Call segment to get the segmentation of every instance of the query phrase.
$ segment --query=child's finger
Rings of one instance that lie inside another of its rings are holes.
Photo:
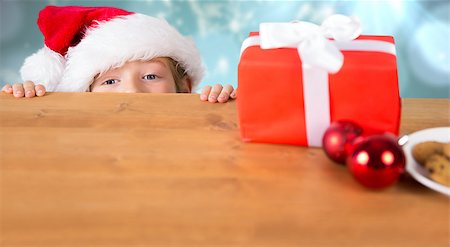
[[[29,81],[25,81],[23,84],[24,91],[25,97],[30,98],[35,96],[36,95],[35,88],[35,84],[33,82]]]
[[[6,84],[2,89],[3,92],[11,94],[13,91],[12,86],[10,84]]]
[[[14,97],[20,98],[18,97],[24,97],[24,89],[22,83],[16,83],[12,86],[13,90],[13,93]]]
[[[232,99],[236,99],[237,97],[237,89],[234,89],[232,93],[231,92],[230,96]]]
[[[44,96],[46,92],[46,90],[44,86],[40,84],[39,84],[35,86],[35,89],[36,95],[40,97],[40,96]]]
[[[221,84],[215,84],[211,90],[210,95],[209,93],[208,101],[212,103],[218,102],[217,101],[217,99],[219,95],[223,88]]]
[[[206,86],[202,89],[202,94],[201,92],[200,99],[203,101],[207,101],[208,99],[208,97],[212,88],[212,87],[208,85]]]
[[[224,86],[218,98],[218,101],[221,103],[227,102],[230,97],[230,96],[233,91],[233,87],[229,84],[228,84]]]

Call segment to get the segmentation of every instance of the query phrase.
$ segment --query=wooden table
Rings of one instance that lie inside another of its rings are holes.
[[[49,93],[46,97],[30,99],[16,99],[9,95],[0,94],[1,215],[0,246],[66,247],[79,246],[109,247],[122,246],[331,246],[415,246],[432,247],[449,246],[449,198],[425,187],[406,175],[395,185],[383,191],[371,191],[359,185],[345,168],[331,162],[320,149],[281,145],[241,143],[240,139],[235,102],[216,104],[200,102],[197,95],[103,94],[81,93]],[[449,99],[404,99],[401,132],[406,133],[429,127],[449,125]]]

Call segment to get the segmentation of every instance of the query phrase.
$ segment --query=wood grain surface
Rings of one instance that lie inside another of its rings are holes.
[[[322,246],[372,246],[445,247],[450,245],[449,222],[449,198],[421,185],[406,174],[396,185],[381,191],[368,190],[357,183],[344,166],[334,164],[326,157],[321,149],[282,145],[243,143],[240,139],[235,102],[212,104],[200,101],[198,95],[149,94],[49,93],[44,98],[18,99],[0,93],[0,246],[72,247],[79,246],[109,247],[122,246]],[[405,134],[425,128],[449,125],[449,99],[403,99],[401,132]]]

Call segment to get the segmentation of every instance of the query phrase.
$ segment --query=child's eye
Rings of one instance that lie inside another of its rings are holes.
[[[104,85],[111,85],[117,83],[117,80],[113,79],[110,79],[105,81],[101,84]]]
[[[147,74],[149,75],[145,75],[143,78],[143,79],[148,80],[154,80],[158,77],[156,75],[152,74]]]

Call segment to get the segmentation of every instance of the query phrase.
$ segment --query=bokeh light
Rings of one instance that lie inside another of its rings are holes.
[[[381,157],[381,161],[387,166],[389,166],[393,164],[394,162],[394,158],[395,158],[393,153],[391,151],[385,150],[387,151],[382,152]]]
[[[369,161],[370,157],[368,153],[366,151],[363,151],[359,152],[356,156],[356,161],[357,161],[359,165],[367,165]]]

